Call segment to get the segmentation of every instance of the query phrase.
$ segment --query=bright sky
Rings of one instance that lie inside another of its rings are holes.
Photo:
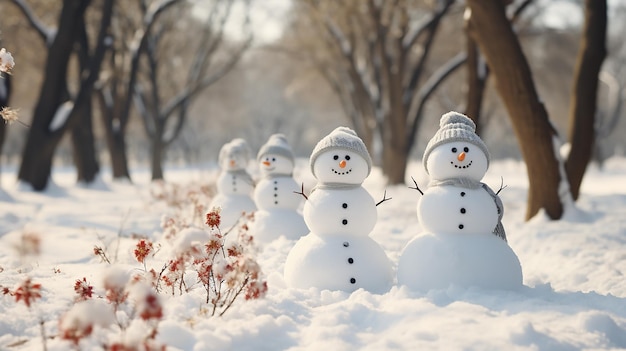
[[[569,28],[578,26],[583,20],[583,10],[580,5],[567,1],[549,1],[542,12],[541,16],[543,20],[548,27],[564,29],[562,28]]]
[[[575,1],[567,0],[544,0],[541,6],[545,6],[541,14],[543,20],[547,26],[560,29],[580,26],[584,19],[584,5]],[[626,0],[607,0],[608,4],[609,26],[611,23],[611,15],[615,15],[615,8],[626,6]]]
[[[282,35],[284,21],[285,17],[288,12],[291,5],[291,0],[250,0],[251,6],[251,16],[252,26],[256,44],[262,44],[274,41]],[[231,19],[227,25],[229,35],[234,39],[242,38],[240,28],[245,15],[245,6],[243,1],[239,0],[235,4],[232,10]],[[209,1],[196,0],[197,4],[194,13],[200,18],[205,18],[208,14]]]

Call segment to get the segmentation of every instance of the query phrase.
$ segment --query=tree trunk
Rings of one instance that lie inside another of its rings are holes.
[[[585,23],[580,45],[575,72],[574,86],[572,91],[569,115],[569,126],[568,135],[571,148],[565,164],[565,167],[573,198],[578,199],[580,187],[587,166],[592,156],[595,136],[595,122],[597,99],[598,80],[601,67],[606,55],[607,0],[585,0]]]
[[[0,86],[0,109],[8,106],[11,94],[11,76],[8,74],[0,73],[0,84],[3,86]],[[6,123],[0,118],[0,156],[2,155],[3,145],[5,140],[6,130]]]
[[[72,142],[74,163],[77,171],[77,182],[90,183],[94,181],[99,171],[99,166],[96,154],[95,139],[93,130],[92,107],[92,99],[91,94],[85,94],[84,101],[76,101],[75,108],[78,115],[78,122],[72,129],[72,134],[71,138]],[[86,28],[85,19],[81,17],[79,25],[80,31],[76,34],[77,52],[79,63],[79,77],[83,77],[89,75],[91,62],[90,55],[89,40]]]
[[[102,123],[104,127],[106,144],[110,159],[111,170],[113,179],[126,179],[131,180],[129,169],[125,139],[126,124],[115,117],[115,111],[120,108],[120,102],[124,98],[120,97],[116,99],[106,97],[115,95],[115,91],[105,91],[107,87],[102,87],[96,91],[96,96],[100,106]],[[112,85],[116,85],[115,81]]]
[[[122,128],[114,128],[106,116],[103,116],[105,126],[106,142],[110,157],[112,175],[113,179],[126,179],[131,180],[128,163],[125,139],[125,130]]]
[[[151,141],[151,162],[152,180],[160,180],[164,179],[163,173],[163,169],[162,165],[165,151],[165,146],[162,140],[162,136],[157,137],[153,137]]]
[[[6,124],[5,122],[0,120],[0,155],[2,155],[3,144],[5,139],[6,131]],[[4,105],[2,106],[0,106],[0,108],[4,107]],[[1,163],[0,165],[1,167]]]
[[[405,145],[399,145],[393,141],[387,141],[387,146],[383,148],[382,159],[383,167],[385,171],[384,174],[387,178],[387,182],[390,184],[403,184],[405,181],[405,177],[408,155]],[[399,138],[395,138],[395,140],[399,140]]]
[[[389,85],[388,89],[390,110],[388,114],[384,119],[382,129],[383,152],[382,169],[386,177],[389,184],[404,184],[406,169],[410,148],[407,137],[407,115],[406,106],[403,100],[402,81],[402,76],[393,72],[389,72]]]
[[[559,171],[559,161],[556,156],[553,140],[557,134],[551,125],[545,108],[537,94],[529,67],[517,38],[506,15],[504,5],[501,0],[468,0],[467,4],[471,12],[469,20],[470,33],[481,49],[495,78],[498,92],[504,103],[510,116],[527,168],[529,180],[529,190],[526,214],[526,219],[531,219],[542,207],[551,219],[559,219],[563,213],[563,206],[559,191],[560,184],[566,180],[561,178]]]
[[[63,135],[64,127],[51,131],[51,123],[62,101],[62,97],[65,91],[68,61],[72,51],[75,35],[78,30],[79,18],[83,16],[89,2],[80,0],[64,0],[57,32],[54,41],[49,48],[45,71],[45,75],[29,132],[18,175],[19,179],[31,185],[34,189],[39,191],[45,189],[51,173],[53,154]]]
[[[77,181],[81,182],[90,183],[94,181],[99,171],[99,165],[96,156],[95,139],[93,131],[92,110],[92,103],[88,101],[78,106],[79,109],[80,121],[72,130],[72,138],[74,161],[77,171]]]
[[[488,72],[488,68],[485,64],[481,62],[481,55],[476,43],[468,32],[466,45],[467,51],[467,60],[466,64],[467,70],[467,85],[466,108],[464,113],[474,121],[476,125],[476,134],[482,135],[483,125],[481,115],[487,76]]]

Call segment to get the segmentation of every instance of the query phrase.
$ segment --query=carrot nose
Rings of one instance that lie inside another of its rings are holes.
[[[459,161],[463,161],[464,160],[466,155],[465,152],[461,152],[457,157],[457,158]]]
[[[230,160],[230,165],[231,167],[236,165],[236,161],[234,160]]]
[[[345,168],[347,163],[346,160],[342,160],[339,164],[340,169],[341,168]]]
[[[270,166],[270,162],[268,161],[263,161],[262,164],[266,166]]]

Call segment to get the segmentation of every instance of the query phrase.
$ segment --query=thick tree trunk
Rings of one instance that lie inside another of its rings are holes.
[[[466,45],[467,51],[467,60],[466,64],[467,70],[467,84],[466,107],[464,113],[474,121],[476,125],[476,132],[478,135],[482,135],[483,124],[481,116],[484,94],[488,72],[488,67],[481,62],[480,52],[475,41],[468,32]]]
[[[374,134],[377,126],[376,125],[375,112],[370,100],[366,97],[362,95],[358,97],[353,97],[353,101],[362,101],[356,104],[355,109],[356,107],[357,117],[360,120],[352,120],[355,130],[366,146],[372,155],[372,158],[376,158],[374,147]]]
[[[388,184],[403,184],[405,180],[406,169],[408,157],[405,146],[397,144],[393,142],[388,142],[387,146],[383,148],[383,154],[382,152],[384,174],[387,178]]]
[[[57,32],[54,41],[49,48],[45,71],[45,75],[29,132],[18,175],[19,179],[29,184],[36,190],[42,190],[46,188],[51,171],[54,152],[63,135],[64,127],[52,131],[51,123],[62,101],[62,97],[65,91],[68,61],[71,54],[79,20],[83,15],[89,2],[80,0],[64,0]]]
[[[81,182],[90,183],[94,181],[99,171],[99,165],[96,156],[95,139],[93,131],[92,108],[92,103],[89,101],[79,106],[80,121],[72,130],[72,138],[74,161],[77,171],[77,181]]]
[[[389,83],[389,102],[390,110],[388,114],[384,119],[382,129],[383,149],[382,170],[386,177],[389,184],[404,184],[408,155],[410,149],[407,138],[407,115],[406,106],[403,100],[402,81],[402,77],[398,74],[390,73],[388,81]]]
[[[75,108],[78,115],[76,124],[71,131],[71,137],[73,148],[73,156],[74,162],[77,172],[77,182],[90,183],[94,181],[99,171],[99,166],[96,154],[95,139],[93,130],[92,107],[92,99],[91,94],[84,94],[83,101],[76,101]],[[90,72],[90,68],[91,60],[90,56],[89,39],[86,29],[85,18],[80,18],[79,26],[80,30],[76,38],[78,59],[79,61],[79,77],[87,76]]]
[[[592,156],[595,140],[595,122],[597,99],[598,80],[601,67],[606,55],[607,0],[585,0],[585,23],[580,45],[575,72],[575,78],[571,98],[569,116],[569,128],[568,135],[571,148],[565,164],[566,171],[570,185],[573,199],[578,199],[580,187],[587,166]]]
[[[563,205],[558,191],[562,181],[559,171],[559,161],[555,153],[554,144],[555,132],[549,121],[547,113],[537,94],[529,67],[517,38],[506,15],[504,5],[501,0],[467,0],[470,12],[469,27],[470,33],[481,49],[495,78],[498,92],[504,103],[510,116],[527,167],[529,180],[529,189],[526,218],[530,219],[542,208],[551,219],[559,219],[563,213]]]
[[[125,139],[125,129],[117,129],[113,127],[113,124],[108,121],[106,116],[103,116],[105,126],[106,142],[110,157],[112,175],[113,179],[126,179],[131,180],[128,163]]]
[[[161,138],[152,138],[151,145],[151,162],[152,180],[161,180],[164,178],[163,173],[163,169],[162,165],[165,151],[165,146]]]
[[[107,94],[114,95],[114,92],[105,92],[103,87],[96,92],[101,112],[101,119],[104,127],[106,144],[110,159],[111,170],[113,179],[126,179],[131,180],[129,169],[125,139],[126,124],[114,117],[116,109],[119,109],[119,102],[123,99],[118,97],[115,101],[106,98]]]

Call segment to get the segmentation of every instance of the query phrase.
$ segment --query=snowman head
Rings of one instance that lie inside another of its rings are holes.
[[[440,128],[429,142],[424,152],[423,161],[426,172],[434,179],[461,178],[468,178],[478,180],[482,179],[487,170],[489,163],[489,153],[483,141],[475,133],[475,123],[466,116],[456,112],[450,112],[443,115],[440,121]]]
[[[459,141],[441,144],[435,147],[430,154],[426,164],[426,167],[432,179],[440,180],[454,178],[467,178],[478,181],[482,179],[487,171],[488,161],[487,157],[482,150],[471,143]]]
[[[257,155],[257,161],[259,164],[261,174],[266,175],[291,175],[294,167],[294,155],[283,134],[273,134],[268,140],[260,149]]]
[[[310,165],[313,175],[322,183],[331,183],[358,184],[362,183],[369,174],[371,170],[371,159],[366,147],[362,140],[358,137],[354,131],[346,127],[338,127],[328,135],[318,142],[311,155],[310,160]]]
[[[237,138],[223,145],[219,153],[218,162],[222,170],[241,170],[246,168],[250,157],[250,150],[245,139]]]

